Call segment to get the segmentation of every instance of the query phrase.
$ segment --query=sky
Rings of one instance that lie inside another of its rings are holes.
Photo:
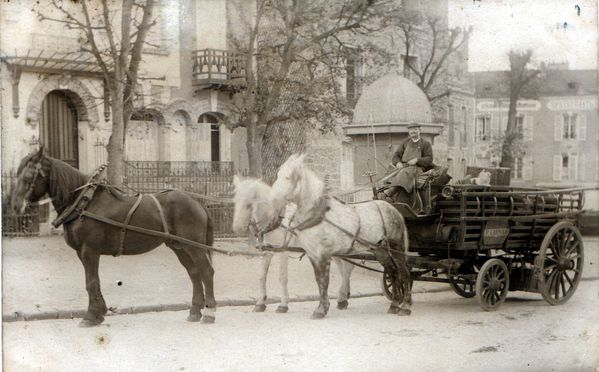
[[[473,26],[469,47],[469,71],[505,70],[509,68],[507,54],[510,49],[525,50],[529,48],[533,49],[533,62],[537,64],[542,61],[560,63],[566,61],[571,69],[597,69],[597,21],[598,15],[597,0],[449,0],[449,25],[464,27]]]

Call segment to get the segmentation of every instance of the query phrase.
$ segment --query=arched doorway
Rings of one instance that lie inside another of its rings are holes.
[[[211,147],[210,161],[221,161],[220,150],[220,139],[221,135],[220,130],[219,119],[216,114],[206,113],[199,116],[198,122],[206,125],[209,124],[210,126],[210,149]]]
[[[74,93],[63,90],[54,90],[47,94],[41,104],[39,129],[40,131],[40,142],[47,149],[50,156],[64,161],[75,168],[79,168],[78,127],[78,115],[74,99]]]

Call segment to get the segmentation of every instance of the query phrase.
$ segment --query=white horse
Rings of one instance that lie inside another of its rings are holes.
[[[256,242],[259,234],[263,233],[263,241],[274,246],[282,246],[286,243],[288,247],[298,247],[299,244],[295,235],[280,227],[273,229],[267,225],[274,220],[278,226],[280,208],[276,208],[271,199],[271,187],[258,179],[250,178],[242,179],[236,175],[234,179],[235,193],[235,205],[233,225],[233,230],[237,233],[248,233],[248,226],[252,227],[250,233],[253,235],[251,241]],[[267,293],[266,286],[267,275],[273,256],[277,257],[279,264],[279,282],[281,290],[281,301],[275,312],[282,313],[287,312],[289,299],[288,288],[288,259],[288,252],[266,253],[262,256],[260,279],[260,293],[253,311],[262,312],[266,310]],[[335,261],[343,278],[338,294],[337,307],[342,310],[347,308],[350,294],[350,277],[353,270],[353,265],[336,257]],[[291,221],[296,209],[295,205],[290,203],[285,206],[285,214],[280,226],[288,226],[293,225]]]
[[[392,304],[388,312],[403,315],[409,315],[411,303],[411,282],[409,269],[406,262],[406,254],[409,245],[407,231],[403,217],[390,203],[378,200],[348,205],[326,195],[324,184],[314,173],[304,165],[304,155],[292,155],[280,168],[275,182],[272,187],[272,201],[282,209],[286,201],[297,204],[295,231],[300,244],[304,249],[313,266],[320,295],[320,302],[313,314],[312,318],[323,318],[329,310],[328,290],[330,261],[334,255],[344,255],[371,252],[395,281]],[[274,222],[260,222],[264,225]]]

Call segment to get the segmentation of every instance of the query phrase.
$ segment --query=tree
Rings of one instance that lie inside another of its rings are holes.
[[[468,41],[471,29],[465,30],[458,28],[448,29],[438,17],[433,16],[415,15],[411,12],[407,12],[397,19],[403,42],[403,62],[416,77],[417,84],[422,90],[431,104],[450,93],[447,85],[440,89],[436,84],[448,62],[450,56],[461,48]],[[417,63],[411,59],[411,54],[416,48],[421,55],[421,60]]]
[[[519,131],[516,124],[517,114],[517,104],[518,100],[523,94],[528,93],[525,89],[531,88],[530,83],[539,76],[540,70],[531,70],[527,68],[532,56],[532,49],[525,52],[518,52],[511,50],[508,55],[510,66],[510,70],[506,72],[506,77],[509,83],[509,98],[508,119],[506,131],[501,146],[501,154],[500,167],[512,167],[514,151],[522,134]]]
[[[109,95],[112,118],[112,132],[107,146],[108,158],[108,182],[119,186],[122,182],[125,130],[134,109],[135,88],[138,83],[139,68],[147,34],[150,29],[156,22],[153,15],[156,0],[120,0],[120,8],[117,1],[106,0],[94,1],[84,0],[70,1],[67,8],[61,0],[52,0],[53,9],[57,11],[57,16],[45,10],[47,6],[34,8],[40,20],[62,23],[66,28],[80,31],[83,44],[82,51],[93,55],[101,70]]]
[[[269,127],[291,121],[304,122],[308,125],[323,124],[325,129],[332,126],[340,117],[349,115],[350,111],[339,84],[347,43],[351,35],[369,32],[376,28],[376,19],[394,4],[393,0],[337,0],[329,2],[304,0],[257,0],[256,13],[251,19],[244,22],[244,36],[232,40],[232,51],[244,57],[246,76],[245,86],[234,95],[232,108],[225,122],[230,128],[243,127],[247,130],[247,148],[251,176],[263,176],[262,157],[264,135]]]

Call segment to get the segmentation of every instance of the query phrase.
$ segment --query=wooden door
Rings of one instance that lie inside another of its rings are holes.
[[[51,91],[42,102],[40,120],[40,141],[48,151],[48,154],[52,157],[62,160],[78,169],[79,162],[78,155],[78,120],[76,108],[71,99],[67,96],[66,92],[60,91]]]

